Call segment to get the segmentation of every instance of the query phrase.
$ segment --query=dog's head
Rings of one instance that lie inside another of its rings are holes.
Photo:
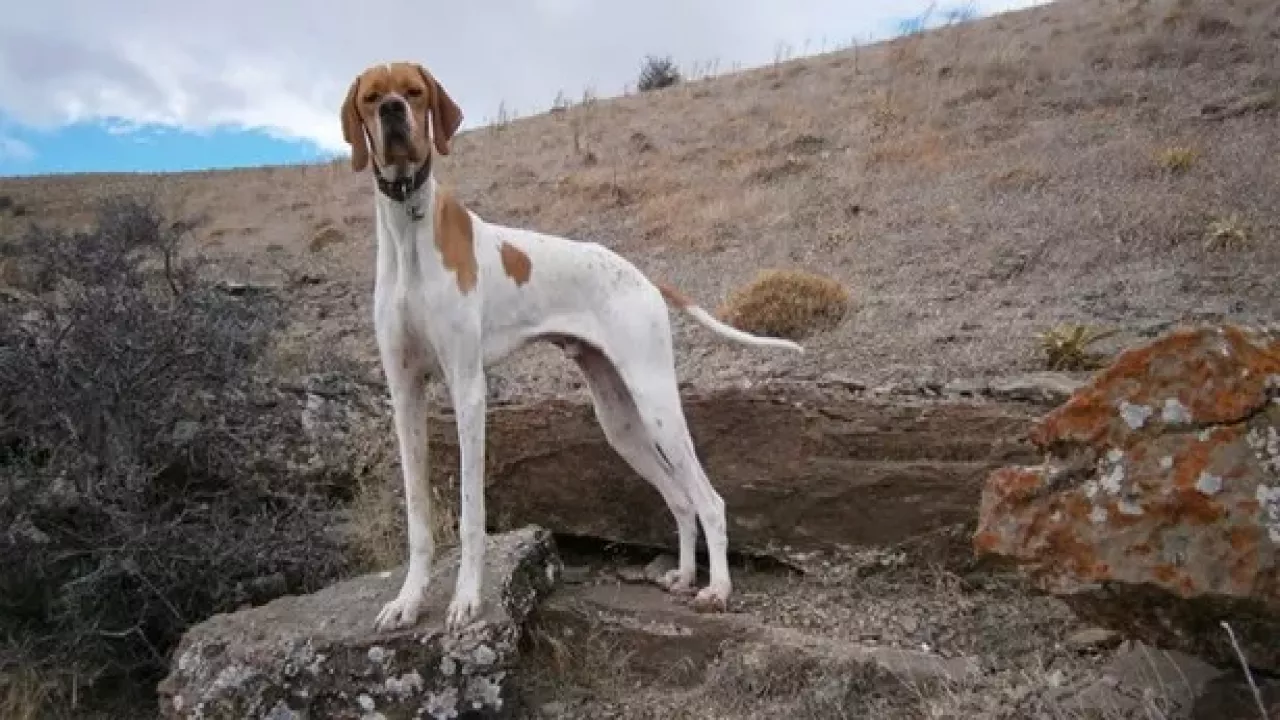
[[[424,163],[429,162],[433,142],[436,151],[443,156],[449,154],[449,142],[462,121],[462,113],[444,89],[424,67],[416,63],[399,62],[369,67],[353,80],[341,110],[344,139],[351,147],[351,166],[357,172],[365,170],[371,152],[385,180],[394,181],[412,176]]]

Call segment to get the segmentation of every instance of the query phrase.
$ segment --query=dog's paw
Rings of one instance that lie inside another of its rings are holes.
[[[673,569],[662,575],[656,582],[660,586],[670,593],[677,596],[689,596],[694,594],[695,590],[692,578],[687,579],[683,577],[678,569]]]
[[[473,622],[480,614],[481,604],[479,593],[456,594],[449,606],[446,617],[446,631],[453,632],[459,630]]]
[[[417,622],[420,613],[424,602],[423,591],[419,590],[402,590],[396,598],[385,604],[375,619],[375,628],[380,631],[395,629],[410,626]]]
[[[706,587],[697,593],[691,603],[692,608],[697,612],[702,613],[722,613],[727,611],[727,593],[714,591],[711,587]]]

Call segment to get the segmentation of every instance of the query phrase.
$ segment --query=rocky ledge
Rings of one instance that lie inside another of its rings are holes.
[[[400,718],[507,718],[515,712],[511,678],[526,617],[558,582],[561,568],[551,532],[535,526],[488,537],[482,617],[457,635],[441,630],[458,563],[457,550],[441,556],[432,578],[424,618],[414,628],[378,633],[372,623],[380,607],[398,591],[405,570],[365,575],[329,587],[311,595],[282,597],[262,606],[212,618],[188,630],[175,653],[171,674],[159,685],[161,718],[300,720],[306,718],[393,720]]]

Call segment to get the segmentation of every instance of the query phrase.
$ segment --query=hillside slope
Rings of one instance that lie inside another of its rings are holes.
[[[711,307],[764,267],[800,267],[828,273],[850,286],[856,306],[836,329],[807,339],[804,357],[725,346],[704,330],[676,320],[681,380],[837,374],[876,383],[985,376],[1039,368],[1034,334],[1062,322],[1086,322],[1122,330],[1108,345],[1125,344],[1179,322],[1227,319],[1249,323],[1275,321],[1280,305],[1279,204],[1280,6],[1268,0],[1062,0],[1052,5],[889,42],[685,84],[657,92],[598,101],[461,135],[439,171],[469,206],[491,220],[601,241]],[[378,377],[369,313],[373,265],[372,188],[342,162],[327,165],[154,176],[57,177],[0,181],[0,193],[26,208],[27,217],[0,221],[82,218],[86,201],[105,193],[149,188],[176,206],[211,219],[197,234],[227,276],[242,281],[310,280],[286,285],[297,316],[287,369],[307,370],[330,364],[336,354]],[[576,371],[551,348],[528,350],[496,372],[513,393],[563,391],[576,387]],[[1215,221],[1229,231],[1207,241]]]

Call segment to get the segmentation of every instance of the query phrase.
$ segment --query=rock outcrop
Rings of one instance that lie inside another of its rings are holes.
[[[513,716],[512,674],[525,619],[557,583],[562,569],[550,532],[531,527],[488,537],[482,617],[458,635],[441,631],[457,567],[457,551],[442,555],[433,574],[424,617],[416,627],[380,633],[373,631],[373,620],[382,604],[398,591],[405,570],[367,575],[336,584],[311,595],[282,597],[260,607],[214,617],[188,630],[175,653],[171,674],[158,686],[162,718],[244,719],[359,718],[500,718]]]
[[[1002,468],[990,476],[983,495],[975,547],[977,553],[1006,559],[1026,569],[1043,589],[1057,594],[1084,618],[1149,643],[1198,655],[1223,667],[1239,664],[1223,621],[1229,623],[1251,665],[1280,673],[1280,334],[1227,326],[1175,331],[1146,346],[1128,351],[1034,427],[1029,436],[1046,457],[1041,465]]]
[[[778,382],[757,385],[685,390],[682,395],[695,445],[711,479],[727,506],[731,550],[774,556],[851,546],[888,545],[928,535],[947,525],[974,522],[983,481],[990,471],[1006,463],[1033,461],[1036,456],[1024,433],[1047,406],[1035,402],[995,399],[988,388],[973,388],[965,398],[956,393],[873,392],[836,383]],[[491,527],[507,529],[531,523],[565,533],[673,549],[676,542],[675,524],[657,492],[627,466],[605,441],[586,397],[493,407],[488,415],[487,508]],[[432,417],[430,442],[433,482],[457,484],[457,438],[452,414],[440,413]]]

